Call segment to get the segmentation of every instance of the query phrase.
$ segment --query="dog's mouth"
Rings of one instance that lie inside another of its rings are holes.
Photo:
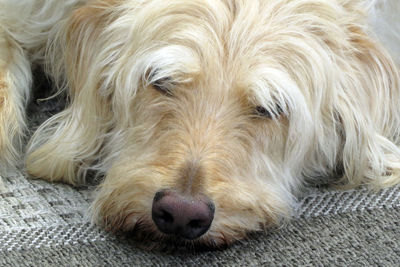
[[[133,227],[122,232],[117,233],[118,235],[135,242],[135,245],[147,250],[160,250],[164,251],[189,250],[203,251],[214,250],[221,250],[227,248],[231,243],[222,233],[217,237],[213,236],[210,232],[207,232],[201,236],[194,239],[190,239],[174,234],[166,234],[160,231],[151,219],[146,218],[139,218]]]

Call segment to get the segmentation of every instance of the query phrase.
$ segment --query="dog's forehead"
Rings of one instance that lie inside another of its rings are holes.
[[[131,35],[130,45],[134,48],[150,51],[154,48],[164,52],[156,54],[160,60],[176,61],[177,64],[188,61],[192,58],[197,57],[197,63],[204,64],[209,69],[214,67],[221,70],[229,66],[230,72],[241,65],[248,68],[249,64],[253,69],[259,63],[265,61],[263,57],[267,54],[265,47],[265,37],[267,37],[269,26],[263,23],[268,14],[263,14],[263,1],[253,1],[244,5],[240,1],[228,0],[202,1],[191,1],[175,0],[161,3],[157,0],[143,1],[142,5],[130,13],[130,21],[123,17],[116,23],[128,22],[131,29]],[[165,50],[165,46],[171,47]]]
[[[115,70],[124,73],[122,81],[129,77],[126,87],[140,83],[141,75],[157,70],[157,77],[161,80],[165,78],[176,82],[187,81],[193,78],[210,86],[205,88],[245,91],[259,102],[266,102],[271,100],[270,91],[276,88],[293,88],[293,84],[281,84],[285,81],[290,81],[284,65],[288,62],[287,55],[291,45],[299,46],[297,38],[286,37],[287,32],[292,32],[297,25],[276,28],[271,19],[277,11],[274,7],[279,7],[279,1],[253,1],[244,3],[236,0],[218,0],[212,1],[196,0],[192,1],[176,0],[166,2],[157,0],[144,1],[129,8],[124,7],[124,14],[117,19],[109,28],[109,47],[123,48],[114,54],[119,56],[114,62]],[[122,35],[121,46],[115,45],[115,39],[121,39]]]

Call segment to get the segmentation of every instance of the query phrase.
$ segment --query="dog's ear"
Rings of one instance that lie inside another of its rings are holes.
[[[53,38],[49,38],[53,41],[49,46],[48,59],[51,67],[50,72],[54,77],[56,82],[68,88],[71,96],[73,97],[77,90],[84,88],[88,89],[96,84],[89,84],[92,80],[99,82],[99,72],[101,57],[98,47],[101,45],[102,34],[106,24],[110,22],[113,9],[112,7],[117,5],[120,0],[95,0],[81,6],[72,12],[70,16],[59,24],[55,29]]]
[[[360,27],[349,27],[349,40],[352,46],[348,57],[343,61],[345,65],[342,69],[343,73],[337,103],[335,108],[338,113],[344,139],[342,149],[343,155],[342,159],[347,179],[352,185],[357,185],[363,182],[381,185],[389,185],[394,183],[397,176],[400,172],[399,164],[400,156],[400,151],[393,140],[398,140],[400,119],[399,105],[400,93],[399,72],[395,63],[387,51],[375,38],[370,36]]]
[[[104,33],[104,27],[108,24],[114,9],[112,5],[118,2],[113,0],[93,0],[75,9],[67,18],[56,25],[49,39],[51,43],[48,44],[47,59],[49,67],[49,73],[54,76],[55,82],[64,88],[68,88],[67,92],[70,102],[66,108],[43,123],[35,132],[28,146],[26,163],[28,173],[38,177],[46,177],[50,180],[57,181],[65,181],[73,184],[81,183],[85,176],[88,166],[97,161],[97,157],[101,155],[100,151],[113,114],[110,108],[109,100],[106,95],[100,92],[104,65],[104,44],[107,37]]]

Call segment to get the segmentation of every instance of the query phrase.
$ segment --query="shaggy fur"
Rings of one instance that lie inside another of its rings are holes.
[[[68,93],[69,103],[66,109],[50,118],[38,128],[28,144],[25,169],[33,177],[73,184],[84,183],[87,170],[95,170],[104,177],[91,208],[93,220],[109,229],[147,233],[159,239],[167,238],[155,226],[151,219],[151,208],[154,195],[160,190],[168,189],[193,195],[204,194],[215,203],[215,217],[208,232],[191,243],[218,246],[230,243],[245,236],[246,232],[277,224],[288,216],[297,196],[305,182],[326,182],[327,177],[340,176],[340,183],[352,186],[366,184],[374,187],[391,186],[400,182],[400,107],[399,72],[392,58],[376,37],[368,23],[372,22],[382,40],[394,53],[398,46],[400,1],[394,0],[371,1],[353,0],[114,0],[18,0],[0,0],[0,160],[2,168],[16,166],[19,144],[25,130],[24,111],[31,82],[30,63],[44,64],[61,91]],[[400,59],[395,52],[393,58]]]

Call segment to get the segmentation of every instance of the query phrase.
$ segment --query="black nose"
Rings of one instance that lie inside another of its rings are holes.
[[[153,201],[152,210],[152,218],[158,229],[162,232],[166,234],[176,235],[188,239],[192,240],[197,238],[204,234],[209,228],[212,222],[214,215],[214,204],[207,198],[203,196],[198,197],[184,196],[178,193],[170,191],[161,191],[156,194]]]

